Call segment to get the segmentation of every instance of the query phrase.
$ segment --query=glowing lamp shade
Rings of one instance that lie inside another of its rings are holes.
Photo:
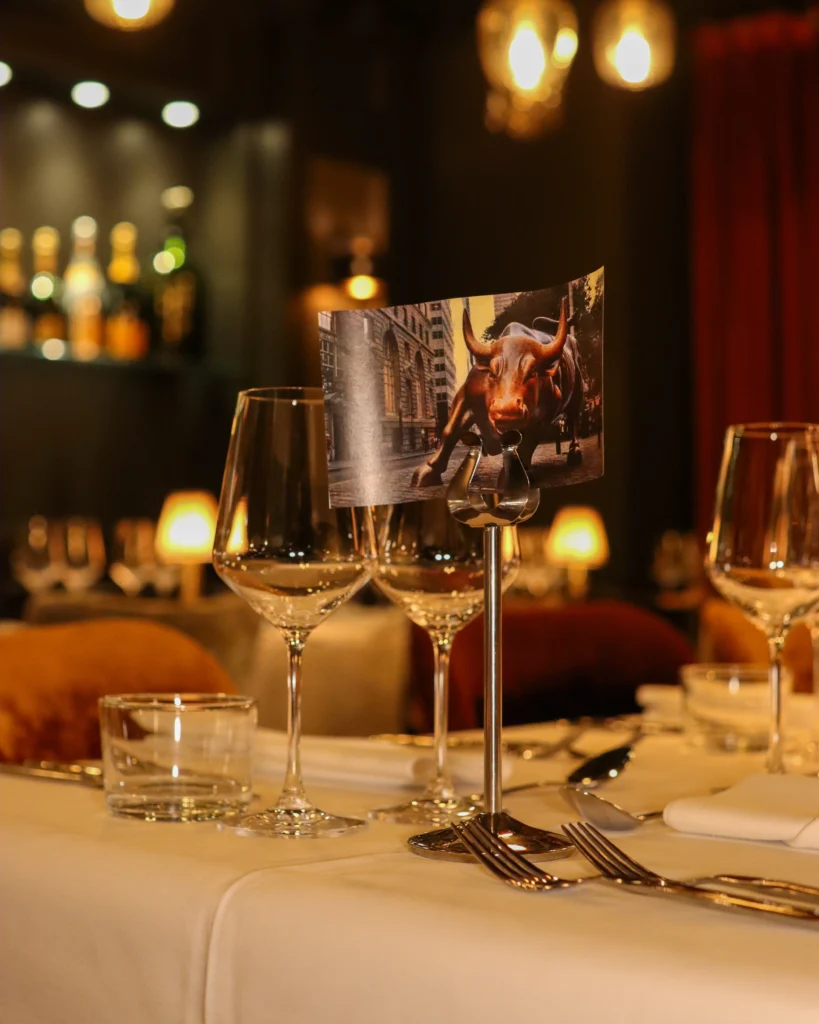
[[[202,594],[202,566],[211,561],[217,514],[217,501],[209,492],[187,491],[173,493],[167,497],[162,509],[156,533],[155,548],[158,558],[165,564],[182,566],[180,598],[184,604],[194,603]]]
[[[84,0],[86,10],[91,17],[105,26],[125,31],[135,31],[151,27],[164,19],[175,5],[175,0]]]
[[[581,599],[587,592],[588,570],[603,567],[609,560],[609,547],[606,531],[601,517],[595,509],[582,506],[566,506],[557,513],[547,537],[545,548],[547,561],[555,566],[567,569],[570,596]]]
[[[666,0],[604,0],[596,13],[593,31],[593,53],[596,69],[601,78],[611,85],[630,90],[641,90],[660,84],[671,75],[675,63],[676,31],[674,16]]]
[[[103,83],[92,81],[84,81],[76,84],[71,91],[71,98],[75,104],[87,109],[99,108],[107,103],[110,97],[110,91]]]
[[[192,102],[179,100],[170,102],[163,107],[162,114],[162,120],[169,126],[180,129],[190,127],[199,120],[200,112],[198,107]]]
[[[11,80],[13,76],[12,68],[6,63],[0,60],[0,87],[7,85]]]
[[[209,492],[186,491],[173,493],[165,500],[157,527],[156,544],[156,553],[167,564],[204,564],[211,561],[217,514],[217,501]]]
[[[478,15],[477,28],[480,60],[489,86],[485,121],[491,130],[502,130],[514,137],[523,138],[532,137],[559,119],[564,84],[578,47],[578,23],[574,9],[568,0],[486,0]]]

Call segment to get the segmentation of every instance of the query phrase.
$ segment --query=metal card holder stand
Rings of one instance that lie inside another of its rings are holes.
[[[495,490],[474,491],[472,485],[483,451],[483,443],[475,433],[468,432],[459,439],[470,449],[447,489],[448,510],[458,522],[484,530],[484,809],[479,816],[489,830],[520,852],[547,858],[567,857],[574,848],[562,836],[520,822],[503,810],[501,759],[502,705],[501,632],[502,571],[501,528],[519,524],[530,518],[538,508],[541,494],[531,484],[517,451],[522,436],[516,431],[508,431],[501,439],[503,464]],[[440,859],[471,860],[472,856],[452,828],[445,828],[411,837],[408,841],[409,848],[417,854]]]

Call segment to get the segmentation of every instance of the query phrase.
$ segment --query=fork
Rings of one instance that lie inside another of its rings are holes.
[[[568,880],[559,878],[541,870],[529,860],[510,847],[487,827],[486,822],[491,823],[491,814],[484,812],[453,826],[463,843],[481,865],[490,873],[515,889],[525,891],[547,891],[560,888],[571,888],[581,883],[583,879]]]
[[[751,897],[672,880],[650,870],[629,856],[590,824],[578,822],[563,825],[562,829],[588,861],[601,872],[603,877],[635,890],[660,892],[694,898],[720,906],[768,912],[784,916],[816,921],[819,917],[819,907],[810,909],[783,902]]]

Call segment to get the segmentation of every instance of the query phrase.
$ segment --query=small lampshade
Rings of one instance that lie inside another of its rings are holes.
[[[595,509],[582,506],[566,506],[557,513],[546,541],[546,555],[549,562],[554,565],[568,568],[577,567],[592,569],[603,567],[609,559],[609,549],[606,531],[601,517]]]
[[[158,523],[155,546],[158,557],[167,564],[203,564],[211,561],[217,514],[217,501],[209,492],[186,491],[173,493],[166,498]]]

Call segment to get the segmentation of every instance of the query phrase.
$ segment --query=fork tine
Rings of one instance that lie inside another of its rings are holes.
[[[578,823],[566,823],[561,828],[585,858],[606,877],[613,878],[619,877],[619,873],[615,866],[607,859],[603,858],[578,827]]]
[[[492,874],[508,884],[518,888],[529,889],[536,889],[537,887],[532,881],[521,877],[515,868],[510,869],[506,863],[485,849],[480,840],[471,830],[467,831],[463,823],[458,823],[453,826],[469,851],[474,855],[478,862],[482,866]]]
[[[632,874],[639,880],[650,881],[658,881],[660,877],[657,873],[651,871],[629,856],[612,842],[593,826],[587,823],[583,823],[579,826],[585,833],[590,842],[594,844],[597,849],[606,854],[622,866],[624,872]]]
[[[510,869],[514,867],[524,878],[546,884],[552,884],[558,880],[547,872],[542,871],[517,851],[513,849],[488,829],[479,818],[475,817],[466,822],[464,826],[465,830],[470,831],[483,842],[485,848],[506,864]]]

